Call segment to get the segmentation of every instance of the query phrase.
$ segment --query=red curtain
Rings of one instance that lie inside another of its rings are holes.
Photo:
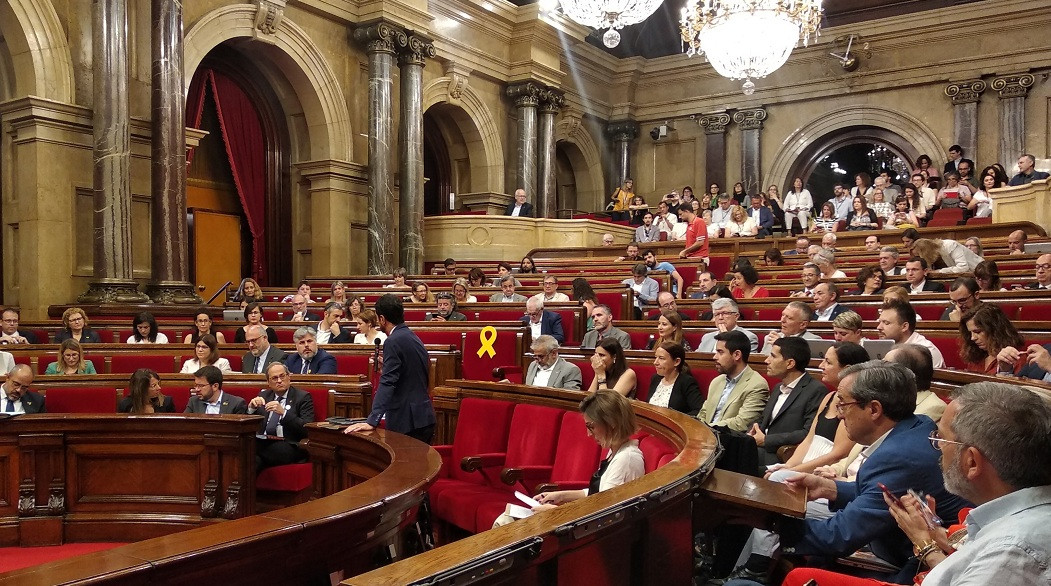
[[[186,110],[185,115],[185,125],[190,128],[200,129],[204,106],[207,83],[209,77],[208,70],[200,70],[192,79],[185,105]],[[187,165],[191,164],[192,162],[195,149],[189,149],[187,153]]]
[[[235,82],[215,70],[208,70],[205,74],[214,99],[225,146],[237,191],[247,218],[248,225],[253,241],[252,276],[262,284],[267,284],[264,206],[266,187],[266,165],[264,133],[258,112],[249,98]],[[204,96],[204,82],[198,99],[195,95],[191,84],[191,97],[200,101],[194,122],[199,126]],[[188,99],[187,116],[191,113],[190,103]]]

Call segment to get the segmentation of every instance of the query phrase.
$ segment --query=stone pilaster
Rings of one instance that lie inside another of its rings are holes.
[[[368,166],[369,170],[368,189],[368,273],[389,275],[395,267],[397,238],[396,234],[394,197],[390,168],[392,152],[392,67],[397,50],[407,44],[407,38],[402,30],[384,21],[374,21],[362,24],[354,33],[354,38],[365,46],[368,58],[369,99],[368,122]]]
[[[152,117],[151,170],[152,200],[151,205],[152,247],[151,260],[152,278],[146,292],[155,303],[200,305],[202,301],[189,280],[188,241],[186,219],[186,143],[184,129],[183,32],[182,4],[180,0],[152,0],[152,74],[151,95]]]
[[[542,99],[539,110],[539,122],[538,155],[539,161],[538,196],[536,202],[536,218],[554,218],[557,206],[555,118],[564,105],[565,101],[563,94],[555,90],[547,90],[542,93]]]
[[[511,192],[518,188],[525,189],[528,201],[536,203],[537,185],[537,111],[540,95],[544,88],[536,83],[527,82],[509,86],[506,91],[507,95],[513,100],[518,115],[518,136],[516,170],[516,184]]]
[[[954,130],[954,142],[963,147],[965,152],[973,159],[977,148],[978,126],[978,104],[982,94],[987,87],[987,83],[979,79],[951,83],[945,87],[944,92],[951,100],[953,104]]]
[[[639,125],[633,120],[622,120],[608,123],[606,130],[607,134],[611,139],[614,147],[615,177],[613,182],[614,186],[620,186],[626,178],[630,177],[630,144],[638,137]]]
[[[141,303],[149,299],[140,293],[134,280],[131,254],[130,125],[128,95],[127,0],[94,0],[93,19],[93,162],[93,192],[94,203],[93,226],[93,263],[94,277],[87,291],[78,298],[78,303]]]
[[[760,133],[763,126],[763,122],[767,117],[767,113],[763,107],[739,110],[733,114],[733,120],[741,129],[742,146],[741,157],[742,164],[741,173],[741,180],[747,193],[752,194],[760,192],[762,189],[760,173],[761,169],[760,152]]]
[[[731,116],[725,111],[702,115],[698,119],[698,123],[704,131],[706,144],[705,157],[705,184],[696,189],[697,193],[707,193],[709,186],[713,183],[718,183],[724,190],[728,191],[726,183],[725,144],[725,136],[726,130],[731,121]]]
[[[1035,83],[1035,77],[1031,74],[1026,73],[1005,76],[994,78],[989,85],[993,90],[997,91],[1000,99],[1000,139],[998,153],[999,159],[1009,170],[1021,154],[1026,153],[1025,140],[1025,100],[1029,90]]]
[[[423,244],[423,225],[424,209],[423,186],[424,181],[422,88],[423,70],[426,59],[435,57],[435,49],[431,40],[415,34],[407,35],[406,43],[399,54],[400,80],[399,170],[400,184],[399,219],[400,265],[411,274],[421,274],[423,270],[424,253]]]

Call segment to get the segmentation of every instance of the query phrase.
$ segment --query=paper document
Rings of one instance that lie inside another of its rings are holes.
[[[531,508],[537,507],[541,504],[534,499],[518,491],[515,491],[515,496],[521,501],[527,505]]]
[[[534,514],[531,509],[513,504],[507,504],[507,512],[512,518],[519,519],[528,518]]]

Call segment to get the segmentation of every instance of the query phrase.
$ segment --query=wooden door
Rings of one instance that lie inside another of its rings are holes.
[[[237,214],[191,209],[194,274],[199,294],[206,300],[227,281],[231,281],[235,287],[240,283],[242,260],[245,252],[243,249],[241,219]],[[221,305],[225,300],[225,296],[220,295],[212,305]]]

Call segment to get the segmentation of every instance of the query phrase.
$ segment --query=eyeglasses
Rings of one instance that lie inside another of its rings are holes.
[[[547,358],[550,354],[550,352],[546,353],[534,353],[532,357],[536,360],[541,361]]]
[[[258,343],[259,341],[265,337],[266,336],[257,336],[259,337],[250,338],[246,338],[246,342],[251,345],[252,344]]]
[[[290,377],[288,373],[282,373],[277,375],[271,376],[269,378],[270,381],[279,381]]]
[[[199,390],[203,388],[209,387],[212,385],[209,383],[196,383],[192,386],[195,390]]]
[[[734,315],[738,315],[738,312],[726,311],[722,311],[724,312],[719,312],[713,313],[713,318],[718,317],[724,317]]]
[[[675,307],[677,302],[673,301],[669,301],[660,305],[661,308],[666,309],[671,309]]]
[[[973,294],[970,294],[965,297],[961,299],[951,299],[950,297],[950,302],[954,305],[961,307],[970,299],[973,297]]]
[[[587,430],[593,432],[595,428],[596,423],[591,421],[585,421],[585,426]]]
[[[842,415],[844,411],[844,407],[852,405],[856,405],[860,403],[860,401],[854,401],[850,402],[841,402],[836,405],[836,409],[839,414]]]
[[[939,451],[943,450],[942,449],[941,444],[944,443],[954,444],[963,446],[968,445],[957,441],[941,438],[938,430],[933,430],[929,436],[929,440],[933,448]]]
[[[11,390],[16,391],[29,391],[31,384],[22,384],[18,382],[13,379],[9,378],[8,381],[11,386]]]
[[[1044,263],[1046,264],[1039,264],[1035,265],[1035,269],[1037,270],[1041,270],[1045,271],[1051,269],[1051,264],[1050,264]]]

